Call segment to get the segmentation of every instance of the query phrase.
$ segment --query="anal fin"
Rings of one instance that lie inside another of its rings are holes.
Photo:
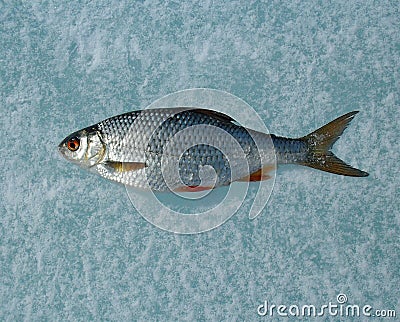
[[[273,177],[269,175],[269,171],[270,172],[276,169],[275,168],[273,165],[268,165],[254,172],[253,173],[238,180],[237,181],[243,182],[247,182],[262,181],[267,180],[272,178]]]

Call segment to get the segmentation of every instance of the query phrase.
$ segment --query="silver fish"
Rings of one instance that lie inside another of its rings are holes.
[[[59,146],[60,153],[68,160],[105,178],[130,186],[142,189],[158,191],[199,191],[228,185],[235,181],[257,181],[270,179],[268,172],[275,169],[275,156],[277,164],[298,164],[341,175],[359,177],[369,176],[366,172],[353,168],[335,156],[330,150],[358,111],[347,113],[304,137],[293,139],[259,132],[240,126],[230,117],[222,113],[204,109],[176,108],[164,108],[135,111],[109,118],[89,127],[73,133],[64,139]]]

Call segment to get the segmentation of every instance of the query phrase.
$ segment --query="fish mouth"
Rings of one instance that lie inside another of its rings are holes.
[[[67,147],[65,145],[64,141],[60,143],[57,148],[58,152],[59,155],[62,156],[63,159],[67,159],[67,160],[72,161],[70,158],[69,159],[66,153],[67,149]]]
[[[65,138],[58,144],[58,151],[64,158],[68,159],[66,153],[64,153],[68,150],[67,146],[67,142],[70,138],[70,136],[69,136]]]
[[[65,148],[65,145],[66,139],[65,139],[60,143],[58,145],[58,150],[61,150],[64,146]]]

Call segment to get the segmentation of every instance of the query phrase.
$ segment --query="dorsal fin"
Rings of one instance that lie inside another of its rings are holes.
[[[185,112],[192,112],[201,114],[209,116],[222,122],[230,123],[231,122],[236,122],[236,120],[229,116],[221,112],[216,111],[208,109],[192,107],[186,107],[182,106],[184,107],[161,108],[157,108],[140,111],[139,112],[155,110],[162,111],[171,111],[173,115],[179,114]]]
[[[228,123],[233,122],[235,122],[235,120],[231,117],[223,113],[212,110],[197,108],[195,109],[189,109],[189,111],[191,111],[202,114],[210,116],[220,121]]]

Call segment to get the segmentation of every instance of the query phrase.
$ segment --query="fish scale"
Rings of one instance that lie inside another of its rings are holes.
[[[179,163],[179,175],[183,183],[188,186],[198,186],[201,182],[199,171],[199,167],[207,165],[215,167],[218,175],[217,185],[228,185],[231,181],[231,170],[224,154],[216,148],[209,145],[199,144],[189,149],[178,159],[182,152],[179,145],[165,153],[164,149],[168,141],[182,130],[193,128],[193,130],[188,132],[179,143],[190,145],[194,142],[205,142],[210,140],[202,130],[193,126],[200,125],[207,125],[219,127],[234,137],[235,141],[247,150],[257,150],[255,144],[247,130],[232,123],[224,123],[207,115],[190,111],[185,111],[178,113],[164,109],[157,109],[131,113],[123,116],[127,123],[121,122],[121,117],[112,118],[98,123],[98,129],[102,134],[102,139],[107,147],[107,156],[110,160],[127,161],[144,161],[148,167],[135,172],[119,173],[103,170],[102,175],[109,179],[144,189],[148,183],[153,190],[167,190],[167,187],[161,165],[162,159],[170,158],[167,162]],[[224,147],[228,152],[234,149],[228,142],[214,140],[215,145]],[[259,162],[255,165],[250,165],[250,171],[257,171],[260,166]],[[176,185],[181,184],[176,180],[171,180]],[[246,177],[248,171],[239,174]]]

